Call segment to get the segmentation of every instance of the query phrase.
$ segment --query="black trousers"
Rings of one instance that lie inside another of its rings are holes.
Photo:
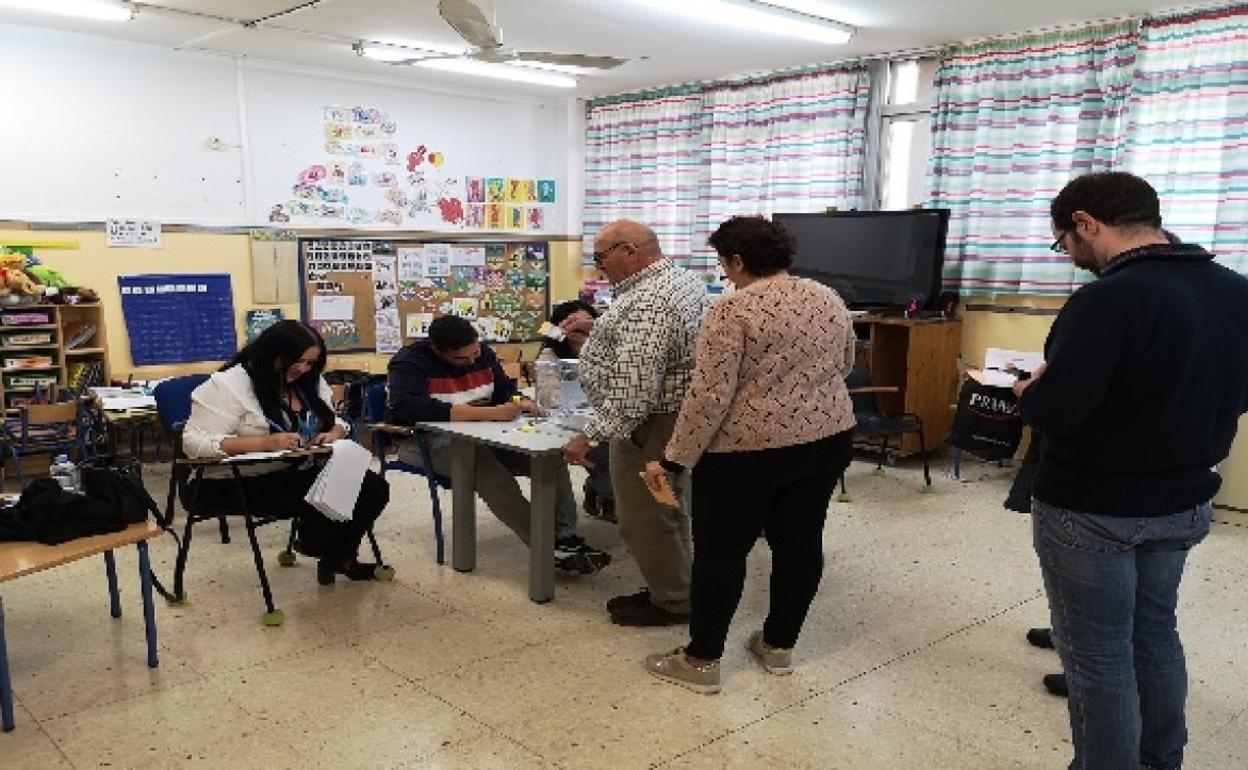
[[[692,525],[694,556],[692,568],[690,641],[686,653],[697,658],[717,661],[722,655],[727,634],[744,586],[747,558],[759,536],[764,534],[773,554],[770,587],[770,609],[763,628],[764,641],[772,647],[793,648],[819,584],[823,567],[822,535],[828,505],[838,479],[852,459],[852,429],[811,443],[758,451],[705,454],[692,471]]]
[[[365,534],[389,502],[389,484],[371,469],[365,473],[351,522],[337,522],[329,519],[303,500],[321,469],[317,466],[311,468],[276,472],[242,478],[248,506],[252,514],[276,515],[282,518],[297,518],[298,551],[314,557],[353,559]],[[206,479],[201,482],[198,501],[207,507],[238,510],[238,493],[235,479]]]

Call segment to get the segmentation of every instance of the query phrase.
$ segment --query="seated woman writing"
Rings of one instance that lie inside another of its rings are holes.
[[[286,320],[272,325],[192,393],[192,412],[183,432],[183,446],[187,457],[200,458],[331,444],[347,434],[347,426],[330,410],[330,388],[321,376],[326,364],[326,346],[317,331],[299,321]],[[389,502],[389,484],[372,470],[365,473],[351,522],[333,522],[303,500],[319,473],[319,466],[311,462],[277,461],[241,467],[246,502],[253,510],[297,517],[297,550],[318,559],[317,581],[324,585],[332,584],[337,573],[354,580],[373,580],[377,565],[357,561],[359,542]],[[205,477],[201,483],[198,501],[215,508],[237,507],[238,495],[235,479]]]

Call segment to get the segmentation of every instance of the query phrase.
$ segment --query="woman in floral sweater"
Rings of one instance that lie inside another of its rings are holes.
[[[673,652],[649,656],[644,665],[656,676],[707,694],[720,691],[719,664],[728,630],[743,589],[747,556],[761,533],[773,551],[770,610],[762,630],[749,637],[748,649],[767,671],[778,675],[791,672],[791,653],[820,582],[823,563],[822,533],[829,501],[839,476],[850,463],[854,416],[844,380],[854,363],[855,339],[851,317],[841,298],[830,287],[788,274],[796,242],[782,226],[761,217],[733,217],[709,238],[724,270],[738,290],[711,306],[700,329],[691,383],[661,463],[650,463],[644,475],[651,489],[691,468],[693,542],[691,642]]]

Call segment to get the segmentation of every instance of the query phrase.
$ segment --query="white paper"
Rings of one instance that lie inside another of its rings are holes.
[[[485,248],[481,246],[463,246],[452,248],[450,256],[450,266],[468,266],[485,267]]]
[[[153,220],[115,219],[106,219],[107,247],[125,247],[158,248],[162,247],[162,239],[161,222]]]
[[[320,321],[354,321],[354,297],[350,295],[313,295],[312,304],[311,320]]]
[[[1038,352],[1028,352],[1005,349],[987,348],[985,355],[985,373],[994,372],[1006,375],[1009,379],[1006,386],[1012,385],[1016,377],[1015,372],[1025,372],[1029,374],[1037,369],[1044,361],[1043,354]],[[984,384],[995,385],[995,382],[985,382]]]
[[[272,451],[261,451],[242,453],[229,456],[224,458],[225,462],[239,462],[281,458],[286,454],[286,450],[276,450]]]
[[[424,267],[423,248],[399,248],[397,252],[398,262],[398,281],[403,282],[416,282],[424,278]]]
[[[132,409],[147,408],[156,408],[156,399],[151,396],[141,396],[115,397],[102,397],[100,400],[102,409],[106,411],[120,411]]]
[[[333,452],[305,497],[306,501],[329,519],[341,522],[352,521],[354,508],[359,495],[363,480],[371,459],[371,454],[354,441],[343,439],[333,442]]]

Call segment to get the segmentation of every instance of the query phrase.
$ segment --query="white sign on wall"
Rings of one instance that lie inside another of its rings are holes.
[[[162,244],[161,222],[152,220],[114,219],[106,219],[107,246],[114,247],[160,248]]]

